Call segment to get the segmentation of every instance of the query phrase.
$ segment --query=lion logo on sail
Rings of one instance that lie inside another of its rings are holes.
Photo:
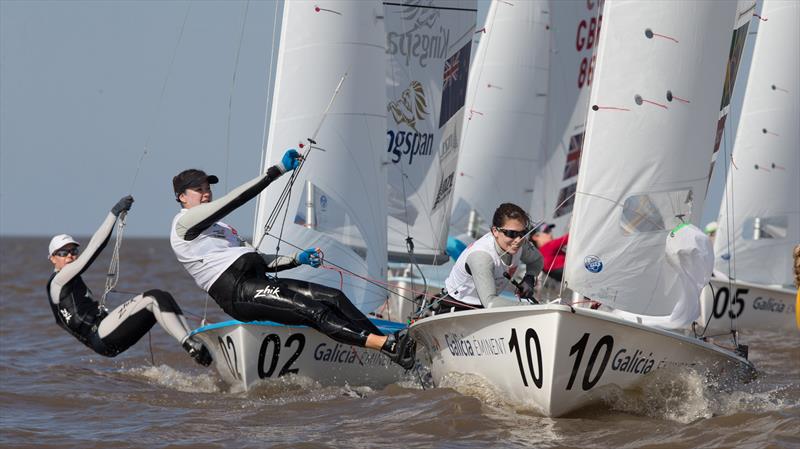
[[[416,132],[419,132],[416,126],[417,120],[424,120],[428,114],[427,109],[427,102],[422,84],[415,80],[410,83],[409,87],[402,92],[400,98],[395,101],[390,101],[387,108],[398,125],[405,123]]]

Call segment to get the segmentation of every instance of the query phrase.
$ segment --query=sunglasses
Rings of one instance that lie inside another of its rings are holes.
[[[495,227],[496,230],[502,233],[507,237],[513,239],[521,238],[528,234],[529,229],[517,230],[513,230],[497,227]]]
[[[75,247],[68,249],[61,249],[57,250],[52,254],[55,256],[63,257],[67,257],[69,255],[77,256],[79,253],[79,248]]]

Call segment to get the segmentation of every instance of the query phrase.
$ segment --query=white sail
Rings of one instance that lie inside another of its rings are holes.
[[[262,253],[275,252],[277,240],[272,236],[282,235],[281,253],[291,253],[300,248],[321,247],[328,263],[337,265],[366,278],[382,280],[386,278],[386,171],[382,163],[386,122],[385,95],[385,66],[383,6],[377,1],[316,0],[285,2],[271,117],[262,170],[278,161],[286,149],[306,145],[323,119],[323,113],[343,75],[347,75],[316,137],[320,150],[312,150],[292,190],[286,221],[281,210],[278,221],[260,246]],[[385,291],[360,278],[323,269],[301,267],[292,271],[290,276],[342,289],[351,301],[363,311],[370,311],[386,299]],[[286,174],[272,185],[259,198],[254,235],[258,240],[283,188],[290,176]]]
[[[385,140],[388,169],[388,244],[390,259],[394,261],[409,261],[406,239],[412,237],[414,245],[414,260],[426,263],[445,263],[448,259],[445,250],[461,131],[476,13],[476,0],[415,0],[384,3],[386,28],[385,44],[388,63],[386,74],[386,95],[388,99],[383,111],[388,114]]]
[[[672,2],[606,1],[590,100],[590,108],[576,193],[565,273],[569,288],[627,312],[651,315],[669,315],[680,297],[676,274],[664,260],[665,239],[671,229],[684,221],[698,224],[707,187],[709,154],[713,144],[732,26],[737,10],[737,3],[712,1]]]
[[[729,273],[737,279],[761,284],[791,286],[793,282],[792,267],[792,248],[800,242],[800,126],[800,56],[796,43],[800,41],[800,31],[796,23],[800,16],[800,4],[796,1],[765,0],[760,14],[766,21],[760,22],[733,153],[733,163],[730,167],[719,215],[719,228],[715,241],[715,268],[724,273]]]
[[[481,223],[481,235],[490,226],[494,211],[500,203],[511,202],[527,209],[532,201],[534,181],[544,162],[542,145],[547,101],[549,44],[549,1],[504,2],[494,0],[489,10],[474,60],[471,68],[463,128],[462,147],[458,166],[451,223],[451,234],[459,234],[468,230],[471,212],[477,213]]]
[[[594,79],[594,69],[596,65],[595,51],[599,37],[602,22],[601,1],[580,2],[551,1],[550,13],[551,53],[549,63],[549,78],[547,114],[545,137],[545,165],[536,178],[531,212],[532,220],[557,224],[553,232],[560,235],[567,231],[574,203],[574,196],[580,164],[588,107],[590,88]]]

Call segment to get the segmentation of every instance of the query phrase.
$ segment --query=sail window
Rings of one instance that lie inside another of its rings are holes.
[[[688,222],[691,218],[692,193],[689,189],[675,191],[638,194],[626,198],[623,204],[620,225],[625,235],[637,233],[661,231],[669,230],[682,223]]]
[[[746,219],[743,224],[742,235],[743,239],[748,240],[777,239],[783,239],[787,237],[788,233],[788,216],[775,216],[773,217],[751,217]]]
[[[337,199],[307,180],[302,194],[303,201],[300,202],[294,219],[294,223],[329,235],[340,242],[354,250],[355,253],[366,259],[367,249],[367,244],[361,232],[356,224],[356,220],[350,215],[349,210]]]

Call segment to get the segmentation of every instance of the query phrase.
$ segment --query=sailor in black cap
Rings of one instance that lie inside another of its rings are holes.
[[[211,185],[219,182],[217,177],[195,169],[185,170],[172,178],[175,195],[182,208],[173,220],[170,239],[172,247],[178,259],[200,287],[214,299],[227,314],[240,321],[268,320],[290,325],[309,325],[339,342],[383,351],[395,362],[407,369],[413,367],[415,360],[415,344],[405,330],[385,337],[339,290],[310,282],[270,276],[267,274],[296,267],[303,264],[318,268],[321,263],[320,249],[314,247],[287,257],[260,253],[243,239],[233,227],[219,220],[257,195],[282,174],[298,167],[302,158],[296,150],[290,149],[284,155],[281,162],[269,168],[266,173],[234,189],[222,198],[212,201]]]

